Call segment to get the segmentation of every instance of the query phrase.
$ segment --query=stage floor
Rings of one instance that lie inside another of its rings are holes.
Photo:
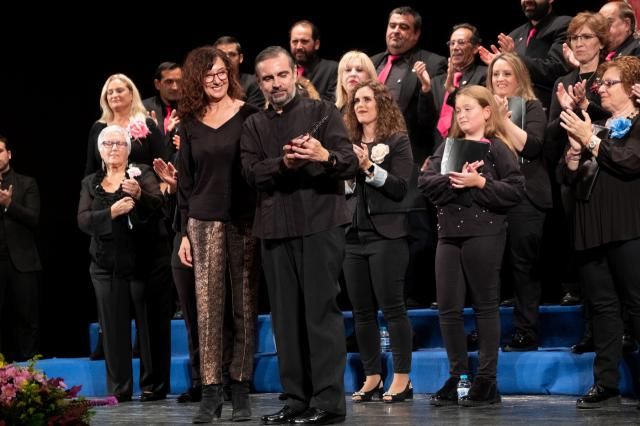
[[[499,425],[564,424],[581,425],[637,425],[640,421],[640,411],[636,407],[636,400],[624,399],[620,406],[595,410],[578,410],[575,406],[576,397],[558,396],[505,396],[501,405],[484,408],[467,408],[455,407],[435,408],[428,404],[429,395],[419,394],[410,402],[391,404],[376,402],[361,404],[354,404],[347,398],[347,419],[344,425],[373,425],[377,426],[408,425]],[[198,407],[198,403],[178,404],[174,397],[166,400],[144,403],[136,401],[113,407],[96,407],[96,415],[92,418],[92,425],[184,425],[189,424]],[[280,410],[282,404],[277,394],[256,394],[251,396],[254,420],[245,424],[259,423],[260,416]],[[231,411],[230,403],[225,402],[221,419],[212,423],[218,425],[239,425],[230,421]]]

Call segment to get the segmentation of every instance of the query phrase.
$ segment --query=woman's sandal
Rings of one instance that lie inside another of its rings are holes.
[[[378,395],[378,399],[382,399],[384,389],[383,384],[382,377],[376,386],[372,389],[368,391],[360,391],[362,390],[357,391],[352,394],[352,399],[354,403],[368,402],[372,401],[372,397],[376,394]]]
[[[389,392],[385,392],[382,397],[385,403],[389,403],[402,402],[408,399],[413,399],[413,388],[410,380],[409,380],[406,387],[402,392],[393,394]],[[385,398],[390,396],[390,399]]]

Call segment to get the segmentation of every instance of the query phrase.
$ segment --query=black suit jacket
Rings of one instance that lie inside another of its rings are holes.
[[[3,223],[6,241],[9,252],[10,259],[14,267],[20,272],[34,272],[42,269],[35,238],[35,231],[39,221],[40,205],[40,198],[37,183],[33,178],[16,173],[10,169],[3,177],[2,188],[7,189],[9,185],[13,185],[12,200],[5,212],[4,207],[0,207],[0,219]]]
[[[529,70],[536,95],[546,109],[549,108],[551,101],[552,87],[557,78],[566,74],[569,70],[564,60],[562,52],[562,44],[566,42],[567,32],[567,27],[572,17],[567,16],[557,16],[552,13],[541,20],[536,27],[538,31],[534,38],[533,37],[527,47],[526,43],[529,31],[532,27],[530,22],[518,27],[509,34],[515,42],[515,51],[521,58]]]
[[[406,134],[395,134],[378,144],[372,145],[369,153],[370,157],[375,146],[386,144],[389,148],[389,152],[377,165],[388,172],[387,178],[381,187],[375,187],[365,182],[365,176],[362,170],[358,172],[356,189],[355,193],[357,197],[362,197],[366,206],[366,213],[375,228],[376,232],[383,237],[391,239],[400,238],[406,236],[408,232],[407,213],[411,206],[406,197],[410,181],[413,176],[413,161],[409,139]]]
[[[401,83],[401,91],[397,102],[404,116],[412,149],[414,161],[420,165],[433,149],[433,139],[431,130],[434,120],[433,114],[420,114],[418,109],[419,93],[421,89],[421,85],[415,73],[409,71]],[[447,61],[444,57],[422,49],[413,49],[404,54],[410,66],[419,60],[424,62],[431,78],[446,72],[447,68]],[[386,60],[388,52],[382,52],[371,57],[376,69]]]
[[[164,128],[164,120],[166,116],[166,107],[159,95],[147,98],[142,101],[144,106],[150,114],[153,110],[156,115],[158,121],[157,126],[161,134],[165,137]]]
[[[445,92],[445,84],[447,77],[447,73],[436,76],[432,80],[432,87],[430,92],[426,94],[420,92],[419,110],[427,114],[429,110],[434,115],[433,126],[432,126],[434,142],[434,148],[437,148],[443,139],[436,127],[442,109]],[[463,73],[460,83],[460,88],[470,85],[485,85],[487,74],[487,67],[483,65],[473,65],[466,68]],[[450,105],[455,105],[455,96],[457,91],[453,91],[446,101]]]
[[[627,38],[615,51],[616,52],[612,59],[615,59],[621,56],[633,56],[640,57],[640,40],[636,39],[633,35]]]
[[[335,103],[335,95],[337,80],[337,73],[338,63],[335,61],[318,58],[315,61],[305,66],[305,75],[312,83],[320,95],[322,99]]]
[[[265,105],[265,100],[261,90],[257,81],[254,75],[246,73],[240,73],[240,82],[242,86],[245,93],[244,100],[248,103],[254,106],[259,109],[264,109]]]

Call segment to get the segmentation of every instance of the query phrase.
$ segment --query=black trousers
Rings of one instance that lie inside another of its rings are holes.
[[[541,295],[541,277],[539,267],[539,258],[545,218],[545,212],[540,210],[525,198],[520,204],[510,209],[508,213],[508,234],[507,259],[509,263],[510,276],[513,286],[515,301],[515,306],[513,323],[516,331],[538,341],[538,311]]]
[[[158,240],[155,252],[152,257],[140,261],[142,265],[140,276],[144,283],[144,296],[146,300],[148,321],[149,345],[151,364],[146,364],[141,355],[141,370],[149,371],[149,381],[141,382],[140,385],[143,391],[153,392],[160,394],[167,394],[170,388],[171,336],[171,318],[173,313],[172,304],[172,285],[169,246],[167,240]]]
[[[409,256],[408,244],[405,238],[391,239],[383,238],[373,231],[354,231],[347,233],[346,253],[343,265],[347,289],[353,308],[356,334],[364,370],[366,375],[381,374],[380,337],[377,316],[379,306],[387,323],[393,356],[394,373],[409,373],[411,369],[412,345],[412,331],[404,302],[403,287]]]
[[[7,361],[23,361],[31,358],[38,352],[40,336],[39,317],[40,294],[39,281],[39,272],[21,272],[17,270],[9,259],[1,259],[0,264],[0,351],[6,357]]]
[[[596,355],[594,361],[594,382],[603,387],[617,390],[619,383],[619,364],[622,357],[622,342],[623,324],[621,312],[621,304],[625,307],[636,339],[640,338],[640,262],[638,256],[640,252],[640,239],[613,243],[576,253],[579,269],[579,274],[591,312],[594,344]]]
[[[267,283],[272,311],[272,320],[278,354],[281,383],[289,398],[287,404],[295,409],[303,409],[309,406],[325,410],[337,414],[345,414],[344,376],[346,360],[345,335],[343,318],[335,300],[339,290],[338,279],[344,255],[345,235],[342,226],[304,237],[262,241],[263,267]]]
[[[195,291],[195,281],[193,269],[186,266],[182,265],[178,257],[178,251],[182,237],[179,233],[175,235],[171,262],[173,279],[176,289],[186,327],[190,364],[191,364],[190,372],[191,382],[191,386],[201,386],[200,369],[199,341],[198,336],[197,309]]]
[[[133,392],[130,305],[133,302],[140,348],[140,385],[143,389],[153,383],[150,348],[147,303],[145,296],[145,283],[140,280],[134,280],[131,275],[125,277],[114,274],[111,270],[105,269],[92,262],[90,268],[90,274],[95,290],[99,320],[103,333],[103,342],[107,375],[107,388],[109,393],[114,395],[131,396]]]
[[[436,281],[439,310],[440,327],[450,364],[450,375],[469,374],[467,343],[464,327],[463,312],[466,294],[469,290],[474,310],[479,339],[479,366],[477,375],[494,381],[496,377],[500,331],[499,304],[500,273],[506,237],[506,230],[499,234],[464,238],[440,238],[436,253]]]

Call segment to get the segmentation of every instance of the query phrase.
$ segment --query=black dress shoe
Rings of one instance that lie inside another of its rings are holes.
[[[317,408],[308,408],[302,415],[298,416],[291,421],[292,424],[303,425],[326,425],[330,424],[341,423],[345,421],[345,415],[336,414]]]
[[[143,391],[142,395],[140,397],[140,401],[143,402],[148,402],[153,401],[162,400],[166,399],[166,394],[164,393],[147,391]]]
[[[497,387],[496,381],[480,376],[482,377],[476,377],[467,395],[458,400],[458,405],[469,407],[475,407],[484,406],[501,403],[501,397]]]
[[[178,396],[177,401],[179,403],[200,402],[202,395],[202,391],[200,386],[196,386],[190,388],[185,392]]]
[[[591,408],[599,408],[605,406],[617,405],[620,404],[620,392],[616,389],[607,389],[598,385],[593,385],[590,389],[587,394],[578,399],[576,404],[578,408],[590,409]]]
[[[284,424],[289,423],[295,418],[302,414],[307,410],[297,410],[287,405],[285,405],[282,409],[275,413],[269,415],[265,415],[261,417],[263,424]]]
[[[581,300],[580,297],[574,295],[569,292],[567,292],[563,297],[561,300],[560,305],[563,306],[572,306],[581,304]]]
[[[118,402],[119,403],[129,402],[132,401],[132,397],[131,395],[117,394],[118,395],[114,395]]]
[[[593,339],[590,334],[587,335],[585,334],[580,342],[576,344],[571,346],[570,351],[575,354],[582,354],[588,352],[594,352],[595,350]]]
[[[457,387],[459,382],[459,377],[455,376],[451,376],[445,383],[441,389],[431,396],[430,400],[430,404],[436,406],[446,406],[457,405],[458,401]]]
[[[501,307],[515,307],[515,300],[514,298],[510,298],[502,301],[500,304]]]
[[[537,351],[538,349],[538,341],[530,336],[523,334],[517,331],[512,337],[511,341],[502,348],[503,352],[514,352]]]

